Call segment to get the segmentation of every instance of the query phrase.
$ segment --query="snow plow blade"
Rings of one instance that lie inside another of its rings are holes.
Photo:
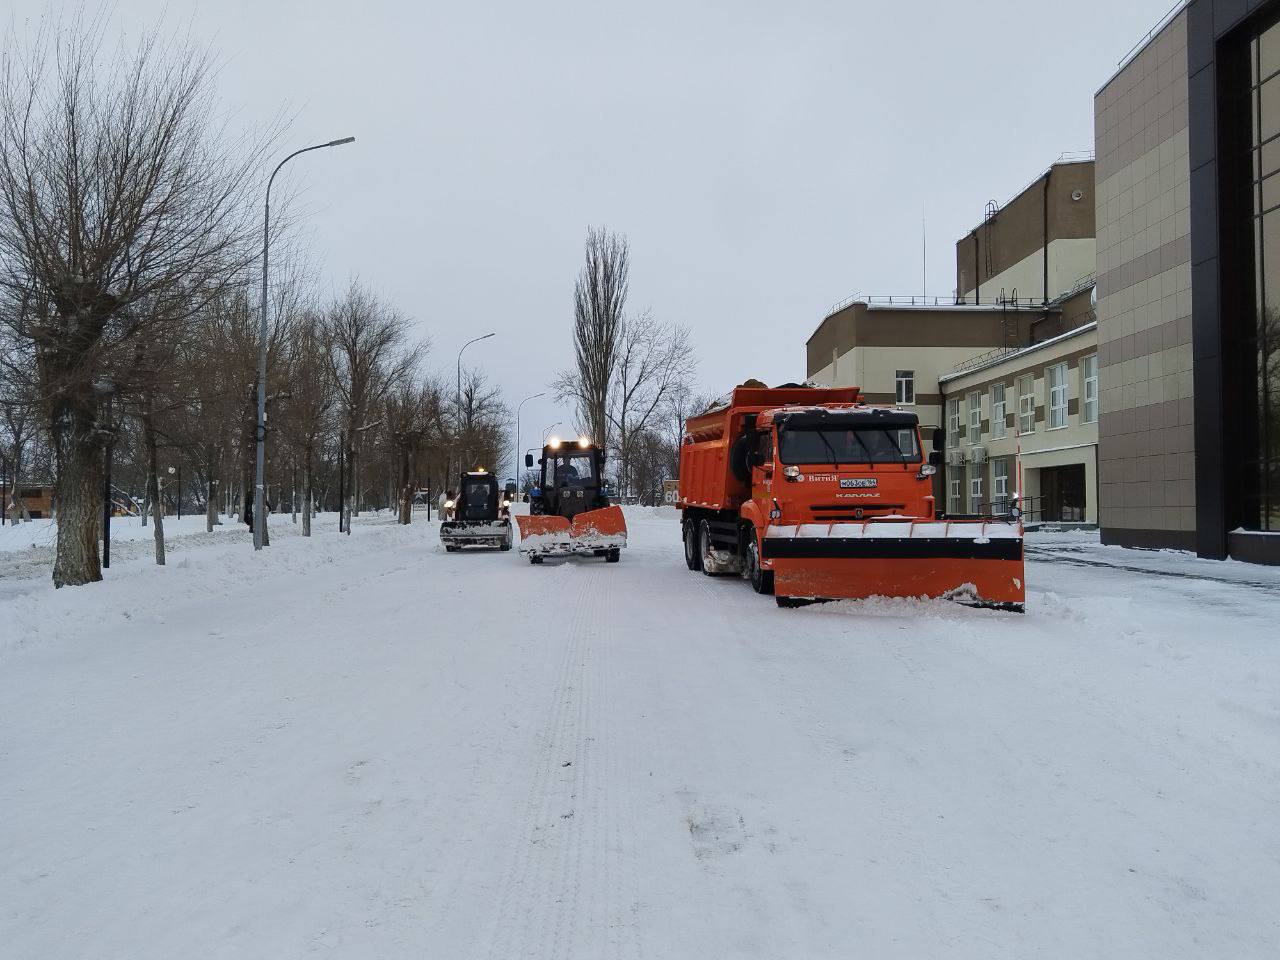
[[[1025,597],[1022,529],[1018,522],[990,521],[905,521],[874,520],[858,523],[771,525],[762,544],[762,559],[770,561],[779,605],[821,599],[861,599],[877,596],[913,598],[945,598],[972,605],[1022,611]]]
[[[572,522],[562,516],[540,515],[516,516],[520,532],[520,552],[531,557],[579,555],[610,555],[615,559],[618,551],[626,545],[627,533],[624,515],[620,507],[614,505],[578,514]]]

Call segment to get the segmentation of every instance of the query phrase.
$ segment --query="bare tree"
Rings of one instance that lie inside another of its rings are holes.
[[[14,375],[18,371],[9,369],[23,362],[17,351],[5,354],[10,358],[0,370],[0,431],[3,437],[3,445],[0,449],[0,463],[4,463],[8,489],[0,489],[0,527],[8,516],[14,525],[29,518],[24,498],[19,496],[20,482],[26,462],[26,453],[35,440],[37,408],[30,388],[31,378],[27,375]],[[10,345],[0,342],[0,350]]]
[[[483,372],[476,370],[466,370],[463,375],[455,419],[457,434],[455,441],[455,459],[466,469],[489,465],[495,468],[502,460],[502,451],[506,448],[510,415],[502,400],[500,388],[490,386]]]
[[[596,443],[607,448],[610,438],[609,397],[624,319],[624,311],[628,291],[629,253],[626,237],[603,229],[590,228],[585,245],[585,264],[575,283],[574,296],[574,338],[576,366],[557,375],[553,386],[558,402],[574,402],[580,422]]]
[[[632,487],[635,462],[642,451],[652,452],[652,443],[640,443],[656,425],[661,415],[680,390],[686,390],[696,366],[690,346],[688,330],[682,326],[658,322],[647,312],[637,317],[628,318],[623,325],[615,367],[614,383],[610,392],[609,420],[618,456],[618,479],[624,495],[635,495]]]
[[[411,523],[413,498],[418,487],[418,454],[433,436],[440,436],[444,427],[444,412],[443,391],[439,382],[429,381],[421,383],[411,381],[394,386],[385,400],[386,433],[391,442],[397,463],[398,485],[398,515],[400,524]]]
[[[352,488],[360,474],[357,465],[366,432],[378,425],[381,401],[393,384],[407,380],[419,363],[424,347],[409,347],[407,342],[408,320],[358,283],[352,282],[345,294],[329,306],[324,315],[323,333],[328,349],[328,361],[340,407],[341,438],[346,475],[344,503],[340,504],[340,523],[349,534],[351,516],[360,501]]]
[[[218,123],[212,95],[212,71],[209,55],[152,34],[131,52],[103,51],[101,34],[91,27],[39,39],[28,51],[7,50],[0,78],[0,293],[9,303],[0,314],[17,336],[39,347],[36,384],[49,424],[57,461],[58,539],[53,578],[57,587],[101,579],[97,540],[104,443],[108,434],[99,418],[104,393],[128,387],[136,342],[163,339],[170,324],[192,315],[257,256],[256,219],[246,197],[258,182],[264,145],[233,137]]]
[[[290,395],[283,405],[280,430],[285,442],[301,455],[303,468],[302,513],[303,536],[311,536],[311,521],[315,499],[314,480],[317,455],[323,450],[325,438],[333,428],[336,397],[333,374],[323,336],[321,317],[315,314],[307,314],[294,330],[289,361]]]

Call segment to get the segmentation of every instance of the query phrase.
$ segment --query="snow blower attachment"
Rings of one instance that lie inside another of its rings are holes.
[[[456,552],[467,546],[493,547],[505,551],[511,549],[513,540],[508,501],[500,494],[496,476],[482,469],[462,474],[456,501],[447,502],[446,507],[452,514],[451,519],[441,520],[440,537],[448,552]]]
[[[516,517],[520,532],[520,552],[536,565],[548,557],[577,555],[603,557],[610,563],[619,561],[621,548],[626,546],[626,524],[621,508],[608,503],[607,482],[602,479],[603,452],[584,438],[568,445],[553,436],[542,452],[540,485],[530,493],[530,515]],[[526,455],[526,467],[533,467],[533,455]]]
[[[935,431],[932,454],[924,455],[916,413],[863,404],[857,388],[820,389],[793,385],[784,388],[738,387],[729,401],[687,421],[681,452],[679,492],[686,565],[707,574],[741,574],[758,593],[773,594],[779,606],[796,606],[817,600],[873,597],[944,598],[974,605],[1022,610],[1025,599],[1022,526],[1017,516],[944,518],[936,515],[934,485],[944,437]]]

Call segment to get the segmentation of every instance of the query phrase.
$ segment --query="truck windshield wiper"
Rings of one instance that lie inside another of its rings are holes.
[[[852,433],[855,438],[866,453],[866,462],[869,464],[876,462],[871,451],[861,436],[861,431],[853,430]]]
[[[826,436],[825,431],[820,429],[815,431],[830,453],[832,465],[839,468],[840,464],[835,449]]]
[[[908,461],[899,444],[888,428],[881,428],[881,432],[884,433],[891,446],[897,453],[903,466],[908,466]]]

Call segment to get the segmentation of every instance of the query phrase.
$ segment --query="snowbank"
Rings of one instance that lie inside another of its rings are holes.
[[[174,539],[168,567],[151,565],[148,542],[122,543],[105,583],[54,592],[44,573],[5,580],[0,633],[9,644],[0,664],[0,939],[6,959],[237,957],[646,957],[1259,958],[1275,955],[1280,867],[1280,661],[1272,571],[1237,580],[1183,556],[1122,554],[1072,538],[1030,546],[1028,611],[1023,617],[938,602],[876,600],[781,611],[737,578],[710,578],[685,570],[674,516],[628,509],[629,546],[618,565],[590,559],[532,566],[513,553],[444,553],[434,524],[361,517],[348,538],[323,521],[310,541],[273,522],[273,546],[254,554],[242,529]]]

